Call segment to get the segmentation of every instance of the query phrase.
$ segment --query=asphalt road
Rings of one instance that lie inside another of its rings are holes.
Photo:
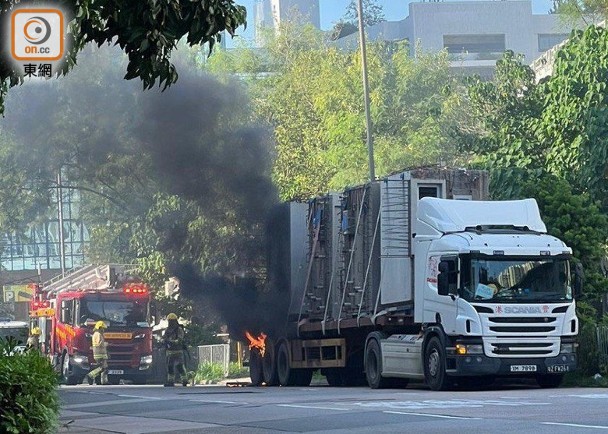
[[[320,385],[303,388],[206,386],[165,388],[158,386],[62,386],[60,393],[63,402],[60,433],[88,434],[93,433],[267,433],[291,432],[372,433],[404,432],[427,433],[490,433],[494,432],[533,433],[590,433],[608,429],[608,389],[584,388],[541,389],[530,384],[499,385],[489,389],[472,391],[432,392],[422,386],[411,386],[406,389],[372,390],[367,388],[336,388]]]

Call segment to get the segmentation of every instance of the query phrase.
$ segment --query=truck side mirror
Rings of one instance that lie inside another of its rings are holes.
[[[457,264],[457,258],[448,258],[440,261],[438,265],[438,272],[437,280],[438,294],[444,296],[453,296],[457,294],[458,269]]]
[[[449,266],[446,261],[441,261],[438,266],[439,273],[437,277],[438,282],[437,285],[439,295],[445,296],[449,295],[449,281],[448,276],[449,270]]]
[[[575,266],[574,273],[573,290],[573,294],[574,298],[578,298],[582,295],[582,291],[584,280],[584,272],[583,267],[581,263],[576,263]]]

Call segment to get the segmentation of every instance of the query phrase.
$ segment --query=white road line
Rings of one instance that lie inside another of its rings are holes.
[[[233,404],[248,405],[248,403],[246,402],[225,401],[219,400],[209,400],[195,399],[191,399],[190,402],[212,403],[227,404]]]
[[[130,399],[101,401],[85,403],[65,405],[62,406],[62,409],[75,409],[91,407],[95,407],[115,405],[128,404],[142,403],[148,401],[148,398],[142,399],[134,399]]]
[[[443,415],[432,414],[422,413],[409,412],[387,411],[383,411],[383,413],[393,414],[408,415],[422,416],[440,418],[452,419],[473,420],[481,420],[481,418],[471,417],[463,417]]]
[[[166,398],[159,397],[155,397],[143,396],[134,395],[118,394],[120,395],[115,395],[117,396],[129,398],[133,398],[149,400],[165,400]]]
[[[296,405],[286,404],[280,404],[277,406],[284,407],[298,408],[313,409],[329,410],[346,411],[350,411],[350,409],[344,408],[329,407],[313,406]]]
[[[601,429],[608,429],[608,426],[604,426],[586,425],[578,424],[566,423],[546,422],[541,422],[541,424],[551,425],[566,426],[582,428]]]

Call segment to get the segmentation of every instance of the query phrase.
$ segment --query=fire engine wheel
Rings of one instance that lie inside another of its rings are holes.
[[[77,379],[71,372],[71,367],[68,354],[64,352],[62,359],[62,372],[63,382],[67,385],[75,385],[78,383]]]
[[[382,370],[382,363],[381,348],[377,336],[373,336],[368,341],[365,353],[365,371],[367,382],[370,388],[375,389],[380,389],[388,386],[389,381],[381,376]]]
[[[260,386],[263,382],[262,358],[258,350],[254,348],[250,353],[249,369],[251,382],[253,386]]]
[[[297,386],[304,387],[309,386],[312,379],[313,370],[309,369],[291,369],[290,362],[288,342],[284,340],[279,343],[276,358],[278,379],[281,386]]]
[[[262,360],[262,364],[263,378],[266,385],[270,386],[274,386],[279,384],[276,365],[275,345],[273,341],[267,338],[266,343],[264,356]]]
[[[438,337],[432,337],[425,349],[424,356],[424,372],[426,383],[431,389],[436,391],[447,390],[451,384],[450,380],[446,373],[446,369],[445,352]]]

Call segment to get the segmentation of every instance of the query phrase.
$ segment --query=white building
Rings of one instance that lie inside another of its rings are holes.
[[[477,73],[483,76],[490,76],[495,68],[495,63],[506,49],[524,55],[524,63],[531,63],[543,53],[569,36],[570,28],[560,20],[559,15],[543,14],[533,14],[530,0],[508,0],[506,1],[471,1],[416,3],[409,3],[409,15],[402,21],[380,23],[367,29],[368,39],[391,41],[408,40],[414,56],[416,43],[424,51],[439,51],[445,48],[450,53],[452,68],[468,74]],[[339,45],[346,47],[356,47],[357,35],[353,34],[339,41]]]
[[[260,44],[259,31],[260,28],[269,28],[278,29],[282,21],[286,21],[298,23],[302,24],[309,23],[320,29],[320,17],[319,0],[256,0],[254,15],[256,41]]]

